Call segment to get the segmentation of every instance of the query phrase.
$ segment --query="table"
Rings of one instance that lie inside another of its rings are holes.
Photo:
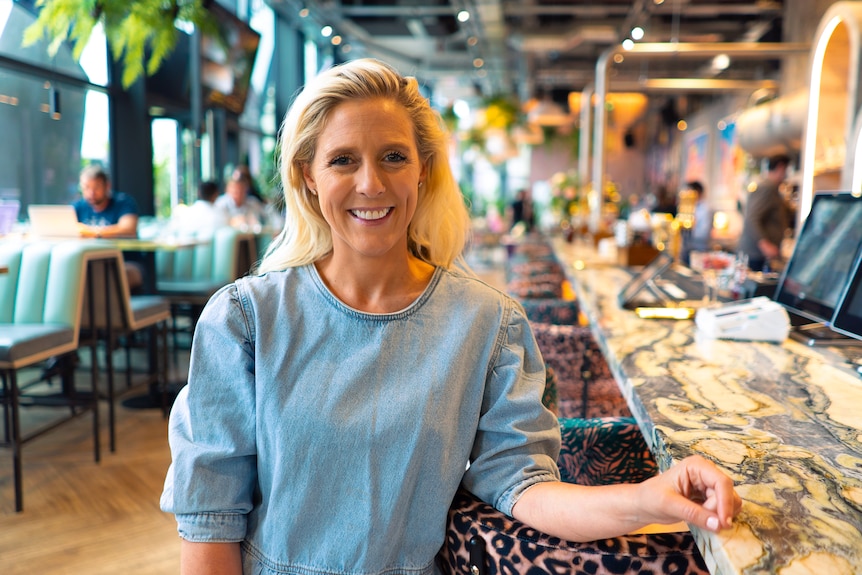
[[[733,528],[717,534],[691,529],[712,574],[809,573],[862,574],[862,379],[837,349],[813,349],[791,340],[779,344],[723,341],[704,338],[692,321],[644,320],[618,306],[615,295],[631,275],[608,257],[601,257],[586,244],[571,245],[556,239],[553,246],[573,285],[582,310],[649,445],[662,469],[690,454],[699,453],[718,463],[734,480],[744,504]]]

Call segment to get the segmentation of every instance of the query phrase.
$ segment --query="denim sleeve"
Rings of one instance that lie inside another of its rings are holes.
[[[558,419],[540,403],[545,383],[545,366],[522,307],[511,301],[499,336],[501,345],[486,382],[482,409],[469,467],[463,479],[464,487],[510,517],[513,506],[527,488],[538,482],[559,480],[559,471],[556,463],[559,453],[561,440]]]
[[[180,535],[186,540],[198,542],[226,542],[243,540],[246,530],[246,514],[251,510],[256,480],[254,355],[248,324],[235,287],[231,284],[216,293],[205,308],[196,327],[192,346],[188,383],[179,394],[172,409],[169,426],[169,437],[172,459],[161,498],[161,508],[176,515]]]

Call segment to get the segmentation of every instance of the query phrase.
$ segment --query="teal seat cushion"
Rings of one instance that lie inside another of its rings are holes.
[[[71,327],[60,324],[0,324],[0,364],[12,364],[26,358],[52,349],[71,344],[75,341],[75,332]]]
[[[167,281],[157,281],[157,291],[161,294],[168,296],[190,295],[195,296],[209,297],[229,282],[214,282],[209,280],[195,281],[175,281],[167,280]]]
[[[152,296],[142,295],[140,296],[132,296],[130,299],[130,305],[133,318],[136,324],[150,324],[150,318],[159,317],[165,318],[170,315],[170,304],[168,300],[160,296]]]

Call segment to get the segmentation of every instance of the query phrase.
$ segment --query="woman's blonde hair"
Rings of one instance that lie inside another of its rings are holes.
[[[323,217],[316,197],[308,190],[302,168],[313,161],[318,139],[333,109],[341,103],[365,99],[388,99],[400,104],[407,112],[414,128],[417,148],[420,158],[427,166],[425,184],[420,188],[415,214],[408,228],[408,246],[413,255],[433,265],[449,268],[463,250],[469,231],[469,216],[461,194],[450,167],[447,152],[447,137],[439,115],[420,92],[416,78],[402,76],[387,64],[374,59],[360,59],[336,66],[318,75],[297,96],[281,125],[279,167],[285,203],[285,227],[269,247],[259,267],[261,273],[304,265],[315,261],[331,252],[333,243],[329,226]]]

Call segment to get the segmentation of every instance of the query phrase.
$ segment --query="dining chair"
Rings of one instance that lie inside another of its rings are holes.
[[[19,382],[19,370],[78,349],[87,256],[79,242],[56,243],[38,242],[23,244],[5,242],[0,245],[0,264],[8,268],[8,273],[0,276],[0,375],[2,379],[2,399],[4,422],[4,446],[11,448],[13,461],[13,477],[16,511],[23,511],[22,449],[24,444],[89,411],[93,417],[94,461],[100,461],[99,406],[95,371],[91,370],[92,390],[82,391],[71,385],[54,394],[35,387],[42,380]],[[22,430],[20,408],[34,405],[60,407],[70,411],[63,416],[32,430]],[[90,342],[91,353],[95,361],[95,342]]]
[[[197,320],[205,304],[217,290],[249,272],[256,259],[253,236],[230,227],[218,228],[212,236],[201,239],[200,243],[191,250],[157,251],[157,294],[170,301],[172,315],[171,328],[174,350],[178,349],[177,335],[182,331],[193,333]],[[179,329],[177,320],[180,316],[187,318],[189,323],[188,330]]]
[[[95,245],[90,247],[86,287],[87,293],[93,294],[96,303],[91,315],[89,301],[85,300],[81,330],[84,335],[95,338],[104,346],[105,354],[106,392],[108,407],[109,448],[112,452],[116,451],[115,400],[114,370],[113,351],[122,346],[125,352],[126,388],[132,388],[132,374],[131,339],[141,332],[148,332],[148,383],[160,390],[163,412],[167,414],[169,407],[167,396],[167,325],[171,317],[169,300],[157,295],[131,295],[121,251],[114,249],[101,249]]]
[[[619,416],[632,416],[631,412],[589,327],[576,325],[561,325],[537,322],[529,322],[546,365],[555,371],[557,381],[559,413],[561,417],[576,417],[585,418]]]

